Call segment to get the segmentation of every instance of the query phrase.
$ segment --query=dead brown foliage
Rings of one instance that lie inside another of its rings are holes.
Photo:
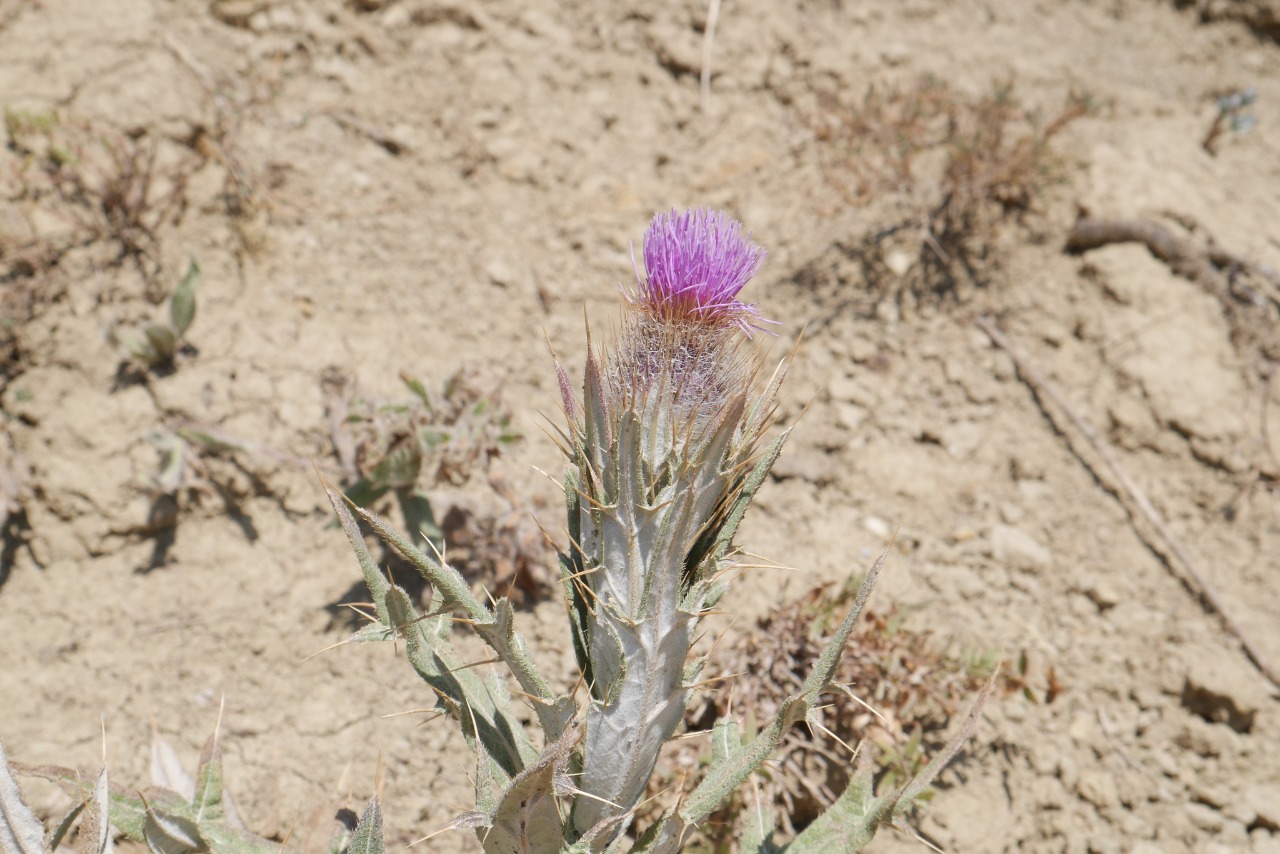
[[[1089,112],[1092,103],[1080,93],[1069,93],[1060,109],[1047,120],[1019,104],[1013,82],[1001,82],[979,97],[962,94],[936,78],[927,77],[910,86],[870,87],[860,101],[849,103],[843,92],[819,92],[814,110],[805,117],[819,141],[824,175],[846,204],[858,206],[887,201],[896,219],[864,236],[847,250],[862,262],[864,278],[876,297],[957,296],[962,286],[986,284],[993,246],[1004,224],[1033,211],[1037,198],[1063,174],[1063,162],[1051,148],[1051,141],[1068,124]],[[895,250],[901,256],[892,263],[886,261]]]

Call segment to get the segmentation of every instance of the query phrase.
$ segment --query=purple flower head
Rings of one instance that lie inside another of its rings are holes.
[[[762,265],[767,252],[742,234],[741,225],[721,211],[702,208],[679,213],[675,210],[656,214],[644,236],[643,253],[646,276],[642,277],[637,267],[638,294],[629,301],[669,320],[691,320],[712,325],[733,324],[749,335],[763,323],[774,322],[761,318],[755,306],[737,301],[736,296]]]

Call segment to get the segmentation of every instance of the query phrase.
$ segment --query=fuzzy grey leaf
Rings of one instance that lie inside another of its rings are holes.
[[[754,805],[742,815],[740,821],[741,830],[740,843],[740,851],[744,854],[778,854],[782,849],[773,840],[775,821],[771,808],[759,797],[758,792]]]
[[[811,706],[816,705],[818,697],[830,685],[854,625],[871,593],[888,554],[887,549],[877,559],[864,578],[854,601],[840,624],[815,664],[814,668],[803,684],[802,694]]]
[[[763,484],[791,432],[789,428],[776,438],[766,449],[743,482],[739,493],[726,515],[725,521],[718,534],[713,553],[716,562],[723,560],[728,553],[735,535],[753,498]]]
[[[926,767],[919,772],[895,797],[891,806],[894,823],[902,820],[906,811],[910,809],[916,800],[933,781],[945,766],[953,759],[973,733],[981,717],[983,708],[994,690],[1000,674],[998,665],[971,707],[959,729],[948,741],[941,752],[932,758]]]
[[[389,588],[389,583],[370,554],[358,525],[347,506],[346,498],[325,480],[323,486],[345,534],[356,555],[376,609],[379,622],[384,625],[391,625],[384,602]]]
[[[438,562],[406,537],[387,524],[375,514],[361,507],[355,507],[356,513],[372,527],[379,537],[413,565],[439,592],[445,606],[462,612],[478,625],[492,624],[493,614],[472,593],[466,581],[456,569]],[[340,498],[330,495],[336,508]]]
[[[6,759],[2,743],[0,743],[0,850],[17,854],[39,854],[43,851],[44,828],[22,799],[20,790]]]
[[[871,840],[880,826],[890,817],[892,802],[888,799],[875,797],[873,791],[872,764],[863,761],[843,793],[827,810],[810,824],[788,847],[789,854],[846,854],[862,850]]]
[[[352,840],[347,849],[347,854],[384,854],[382,815],[379,799],[375,795],[370,800],[357,826]]]
[[[680,835],[687,827],[681,823],[674,809],[669,809],[642,834],[630,850],[630,854],[678,854],[680,846]],[[612,845],[608,851],[614,850]]]
[[[511,781],[493,814],[491,825],[481,837],[486,854],[532,854],[561,850],[565,839],[560,814],[556,801],[556,778],[567,766],[571,753],[583,733],[579,724],[566,729],[560,740],[549,746],[537,760]]]
[[[483,811],[494,808],[501,790],[524,766],[525,761],[535,759],[537,754],[518,721],[503,715],[498,711],[487,688],[472,669],[463,666],[450,645],[441,637],[432,623],[443,618],[419,619],[406,593],[400,587],[391,586],[385,599],[391,625],[405,638],[409,661],[422,678],[437,692],[439,703],[461,726],[464,737],[477,756],[476,789],[477,804]]]
[[[223,785],[221,751],[218,734],[215,730],[206,743],[201,754],[192,802],[197,822],[218,821],[223,817]]]
[[[515,630],[509,601],[499,599],[495,610],[491,610],[475,598],[465,580],[453,567],[438,562],[374,514],[363,508],[356,507],[357,514],[366,521],[385,542],[415,566],[440,594],[446,608],[462,612],[471,622],[473,629],[496,652],[516,677],[522,690],[533,698],[540,722],[551,738],[561,731],[566,717],[565,710],[573,704],[571,698],[556,695],[546,680],[541,676],[528,653],[524,641]],[[337,508],[338,500],[334,495],[330,497]]]
[[[85,802],[80,802],[71,807],[55,827],[49,834],[45,844],[45,851],[56,851],[72,827],[77,818],[81,815],[85,807]]]

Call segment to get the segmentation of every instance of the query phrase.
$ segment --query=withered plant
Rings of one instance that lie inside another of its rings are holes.
[[[1047,119],[1020,105],[1013,82],[1000,82],[978,97],[964,94],[935,78],[927,77],[909,86],[870,87],[858,102],[849,103],[843,92],[819,92],[814,110],[805,116],[819,141],[822,166],[830,184],[847,204],[859,206],[886,201],[892,221],[873,229],[845,249],[859,258],[871,297],[957,297],[962,287],[985,284],[993,247],[1004,224],[1030,213],[1047,188],[1062,177],[1065,165],[1050,143],[1064,127],[1092,110],[1092,102],[1081,93],[1069,92],[1061,108]]]
[[[698,844],[714,851],[732,850],[730,845],[759,799],[772,806],[787,836],[801,831],[832,804],[849,783],[855,767],[850,751],[856,750],[874,762],[876,791],[891,792],[917,776],[944,741],[945,730],[994,672],[996,661],[991,657],[967,660],[949,653],[943,643],[929,632],[910,629],[905,625],[908,614],[895,604],[884,610],[866,610],[851,634],[832,681],[849,689],[829,695],[822,722],[826,733],[804,726],[788,730],[773,761],[760,773],[758,790],[738,792],[704,827]],[[748,710],[750,728],[768,719],[798,689],[823,652],[823,641],[835,628],[858,592],[857,578],[840,585],[822,584],[766,613],[737,643],[718,651],[716,674],[707,682],[717,689],[706,693],[686,714],[687,728],[693,732],[710,730],[715,721],[737,710]],[[679,751],[668,760],[671,769],[687,765]],[[654,781],[656,787],[672,785],[673,772]],[[926,789],[919,798],[926,801],[932,793]]]

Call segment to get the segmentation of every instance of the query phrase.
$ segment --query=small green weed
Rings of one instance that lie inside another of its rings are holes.
[[[196,287],[200,279],[200,269],[196,261],[191,259],[187,272],[175,288],[169,300],[168,321],[154,321],[146,323],[138,330],[120,331],[112,329],[112,337],[125,349],[132,360],[144,368],[156,371],[173,370],[175,357],[182,345],[184,336],[194,320],[196,312]]]

